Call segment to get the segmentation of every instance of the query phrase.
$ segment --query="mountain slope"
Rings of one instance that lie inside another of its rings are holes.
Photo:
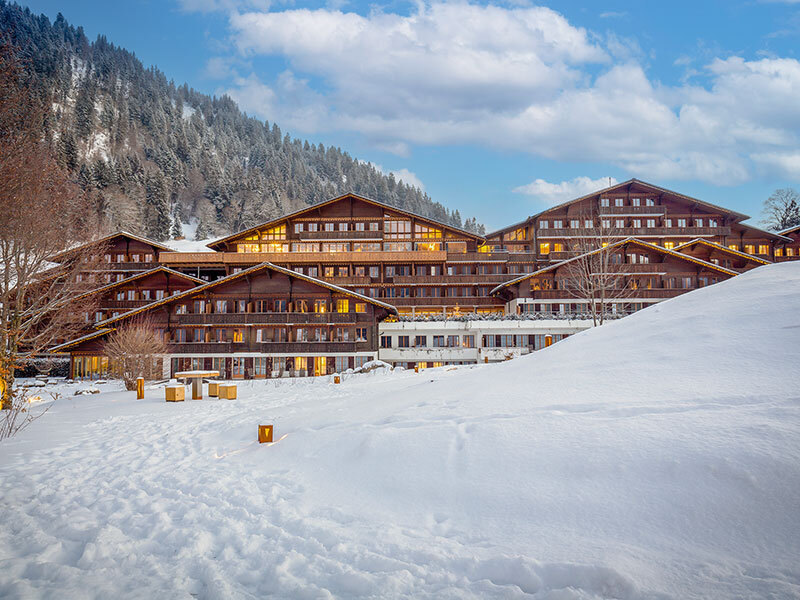
[[[32,68],[36,93],[54,108],[43,129],[53,144],[61,163],[73,170],[84,188],[96,191],[99,206],[111,229],[123,228],[161,241],[180,230],[170,231],[170,223],[198,219],[198,238],[230,233],[335,196],[349,190],[404,209],[476,231],[480,228],[473,218],[463,223],[457,210],[451,212],[419,190],[386,175],[337,148],[291,138],[278,127],[244,115],[229,97],[213,98],[183,85],[178,87],[155,68],[146,69],[133,54],[110,43],[103,35],[91,44],[80,27],[70,26],[61,15],[53,22],[15,4],[0,0],[0,30],[19,49]]]

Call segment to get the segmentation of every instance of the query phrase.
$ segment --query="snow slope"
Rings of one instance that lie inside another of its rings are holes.
[[[143,402],[107,383],[102,394],[63,398],[25,433],[0,447],[5,458],[0,471],[0,597],[348,598],[355,597],[596,599],[601,598],[797,598],[800,588],[800,262],[762,267],[732,280],[673,299],[619,321],[576,335],[546,350],[502,364],[347,376],[339,386],[326,379],[240,383],[240,400],[163,403],[163,389],[149,389]],[[277,444],[253,443],[258,423],[275,423]]]

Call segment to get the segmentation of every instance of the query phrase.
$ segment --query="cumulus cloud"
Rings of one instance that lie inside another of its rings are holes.
[[[249,112],[281,122],[305,133],[348,131],[363,135],[376,147],[406,156],[414,145],[472,144],[527,153],[556,160],[610,163],[641,178],[696,179],[719,184],[737,184],[768,168],[797,174],[791,154],[800,144],[800,61],[773,57],[754,60],[732,57],[697,66],[692,82],[670,87],[652,82],[638,59],[640,52],[635,43],[610,35],[600,37],[574,25],[557,12],[543,7],[482,6],[451,2],[420,3],[408,16],[378,11],[366,15],[329,9],[234,12],[229,18],[235,44],[241,55],[283,57],[289,68],[276,80],[262,82],[256,75],[237,79],[227,91]]]
[[[568,181],[556,183],[549,182],[543,179],[537,179],[528,184],[514,188],[514,192],[531,196],[535,199],[549,205],[555,204],[583,196],[614,185],[619,182],[613,177],[594,179],[585,176],[581,176]]]
[[[394,174],[395,179],[413,187],[418,187],[421,191],[425,191],[425,186],[419,177],[414,173],[406,168],[396,169],[387,169],[379,164],[372,163],[372,166],[385,175]]]

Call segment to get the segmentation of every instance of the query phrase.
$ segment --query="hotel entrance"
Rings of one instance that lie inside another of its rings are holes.
[[[314,376],[321,376],[327,374],[327,357],[314,357]]]

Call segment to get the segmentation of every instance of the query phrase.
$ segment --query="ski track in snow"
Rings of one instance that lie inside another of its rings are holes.
[[[1,446],[5,459],[0,468],[0,598],[388,598],[531,598],[542,600],[732,598],[800,598],[800,351],[795,339],[800,310],[800,264],[763,268],[566,340],[533,355],[498,365],[346,375],[340,386],[326,378],[239,383],[239,400],[165,403],[161,387],[148,388],[144,402],[109,382],[97,396],[72,396],[73,390],[90,384],[61,384],[64,397],[26,432]],[[277,443],[261,446],[254,441],[257,423],[274,423]],[[778,310],[762,309],[765,295]]]

